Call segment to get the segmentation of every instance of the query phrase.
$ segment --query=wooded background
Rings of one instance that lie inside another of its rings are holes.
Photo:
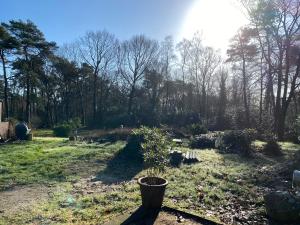
[[[0,56],[2,68],[0,94],[4,102],[4,118],[24,119],[35,127],[50,127],[68,120],[78,117],[84,126],[103,128],[124,126],[137,126],[141,124],[156,126],[163,124],[174,126],[185,126],[192,123],[201,123],[212,130],[255,128],[259,130],[273,132],[282,140],[285,136],[285,132],[293,129],[293,125],[299,111],[300,96],[299,92],[300,48],[299,36],[300,22],[300,0],[250,0],[241,2],[249,19],[249,24],[241,28],[233,38],[225,58],[216,50],[203,44],[199,32],[190,40],[185,39],[176,44],[170,36],[161,41],[153,40],[143,35],[137,35],[128,40],[121,41],[107,31],[90,31],[77,40],[59,47],[53,42],[48,42],[37,26],[31,21],[13,20],[0,25]]]

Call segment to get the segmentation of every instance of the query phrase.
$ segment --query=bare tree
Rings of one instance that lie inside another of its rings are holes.
[[[80,39],[80,55],[85,63],[86,63],[94,69],[93,76],[93,120],[95,121],[97,116],[98,108],[98,91],[99,77],[100,79],[100,111],[102,115],[102,108],[103,106],[102,101],[103,89],[102,82],[107,73],[108,68],[113,64],[116,55],[116,51],[118,44],[118,42],[115,37],[111,34],[105,31],[99,31],[97,32],[87,32],[85,36]]]
[[[158,52],[158,43],[148,38],[143,35],[138,35],[140,36],[135,36],[129,40],[122,43],[119,54],[119,71],[126,83],[129,87],[129,94],[127,114],[128,112],[129,116],[132,112],[133,101],[135,94],[136,86],[138,82],[142,80],[145,72],[151,65]]]
[[[183,68],[186,66],[186,74],[189,74],[189,80],[193,82],[196,88],[198,103],[199,112],[203,118],[207,118],[208,109],[208,100],[207,98],[208,92],[211,88],[216,69],[217,69],[221,62],[221,58],[217,52],[212,48],[203,46],[202,41],[201,35],[198,33],[196,33],[193,38],[186,43],[183,42],[184,45],[182,49],[182,59],[184,64],[182,70],[185,71]]]

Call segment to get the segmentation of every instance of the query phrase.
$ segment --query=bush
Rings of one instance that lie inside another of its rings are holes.
[[[80,118],[74,118],[68,121],[58,125],[53,128],[54,135],[58,137],[66,137],[70,136],[73,131],[81,126]]]
[[[192,135],[196,135],[205,134],[209,131],[207,129],[204,125],[198,124],[192,124],[189,128],[190,131]]]
[[[147,170],[147,175],[150,177],[155,177],[159,175],[160,173],[164,172],[166,167],[168,163],[168,157],[169,153],[167,148],[168,144],[167,138],[165,136],[162,132],[162,131],[157,128],[154,128],[150,129],[145,127],[141,127],[141,132],[143,135],[144,140],[141,145],[142,147],[144,159],[144,163]]]
[[[244,155],[250,155],[251,151],[251,140],[248,135],[247,132],[239,130],[230,131],[226,131],[216,139],[215,146],[218,149],[226,153],[236,153]]]
[[[204,134],[192,137],[190,142],[189,144],[191,148],[197,148],[201,149],[210,148],[215,148],[215,142],[219,134],[217,133],[207,133],[209,134]]]
[[[243,132],[247,135],[248,135],[248,136],[251,141],[254,141],[258,139],[259,138],[258,131],[255,129],[251,128],[247,128],[246,130],[245,128]]]
[[[127,143],[124,149],[126,155],[132,159],[140,161],[143,161],[143,156],[142,143],[145,141],[144,137],[145,131],[150,128],[143,127],[141,128],[132,130],[131,134],[128,136]]]
[[[299,144],[300,143],[299,136],[298,132],[295,129],[291,128],[285,133],[285,135],[284,139],[287,141],[297,144]]]
[[[290,127],[288,129],[285,135],[285,140],[290,141],[296,144],[299,144],[300,142],[300,117],[299,115],[296,119],[294,124]]]
[[[72,131],[72,127],[68,124],[63,124],[59,125],[53,128],[53,132],[55,136],[60,137],[69,137]]]
[[[268,143],[263,147],[263,151],[266,155],[273,156],[281,156],[282,154],[282,150],[280,146],[275,139],[270,139],[266,142]]]
[[[277,135],[274,133],[270,131],[267,131],[262,134],[260,139],[263,141],[268,142],[270,140],[277,140]]]
[[[165,145],[167,143],[166,138],[162,131],[156,128],[151,129],[147,127],[142,127],[138,129],[134,129],[130,135],[129,135],[127,143],[124,149],[126,153],[126,155],[133,159],[142,160],[148,160],[144,162],[147,168],[151,165],[151,156],[158,151],[162,151],[161,148],[165,147],[164,143]],[[160,157],[156,158],[159,162]],[[152,150],[149,148],[153,148]]]

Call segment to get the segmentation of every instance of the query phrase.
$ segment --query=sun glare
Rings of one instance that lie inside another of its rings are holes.
[[[181,37],[187,38],[191,38],[195,32],[199,31],[202,35],[203,41],[205,44],[221,50],[224,54],[228,45],[229,41],[238,29],[240,27],[246,24],[246,19],[242,12],[238,9],[237,4],[234,0],[196,0],[190,10],[187,14],[181,29]]]

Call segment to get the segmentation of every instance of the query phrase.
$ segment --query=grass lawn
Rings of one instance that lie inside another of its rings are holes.
[[[62,138],[44,137],[37,137],[31,142],[18,142],[0,146],[0,199],[4,202],[0,211],[0,224],[100,224],[127,210],[137,208],[141,203],[138,186],[135,179],[145,174],[141,166],[123,157],[120,151],[126,142],[106,143],[102,144],[90,143],[74,143]],[[198,150],[199,163],[188,165],[184,165],[180,168],[169,168],[164,176],[170,181],[166,193],[165,205],[176,208],[230,224],[232,220],[241,221],[263,222],[265,218],[263,199],[263,193],[270,188],[275,188],[274,184],[276,181],[276,188],[285,188],[290,186],[290,180],[285,181],[279,172],[277,177],[271,176],[274,172],[284,168],[291,158],[294,152],[298,150],[300,146],[281,142],[285,155],[279,158],[270,158],[258,153],[255,157],[249,159],[231,154],[221,154],[214,150]],[[36,197],[36,201],[28,201],[28,196],[32,195],[31,200]],[[256,142],[255,145],[262,146],[262,142]],[[45,136],[40,131],[38,136]],[[183,147],[182,151],[189,150]]]

